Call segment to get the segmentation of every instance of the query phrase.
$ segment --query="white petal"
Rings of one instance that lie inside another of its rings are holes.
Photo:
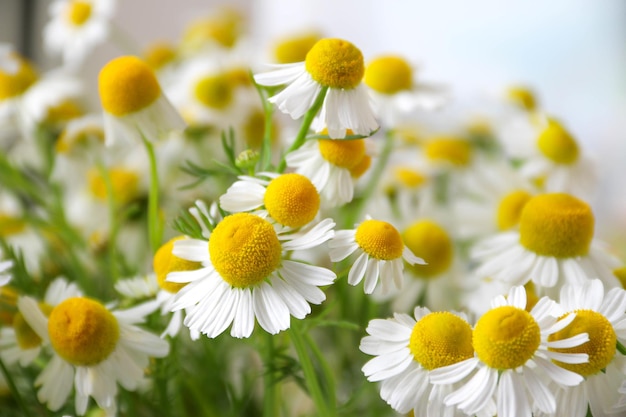
[[[253,289],[252,293],[254,313],[260,326],[270,334],[275,334],[290,327],[290,317],[289,310],[285,304],[267,282],[264,282],[257,287]]]

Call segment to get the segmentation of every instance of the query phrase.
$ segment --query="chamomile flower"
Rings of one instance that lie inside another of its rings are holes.
[[[47,317],[38,306],[36,300],[29,297],[21,297],[18,301],[18,306],[25,319],[37,335],[52,347],[53,357],[36,379],[35,385],[40,387],[37,393],[38,399],[53,411],[60,409],[65,403],[74,387],[75,393],[75,408],[77,415],[84,415],[87,409],[89,397],[93,397],[99,407],[114,415],[116,408],[117,383],[129,391],[135,390],[142,379],[150,357],[163,357],[168,353],[169,347],[168,343],[136,326],[136,324],[142,322],[147,311],[141,308],[116,311],[111,311],[98,301],[80,296],[72,296],[62,301],[51,310]]]
[[[584,381],[580,385],[573,387],[558,387],[555,392],[559,414],[575,417],[585,417],[588,407],[593,416],[604,416],[626,411],[626,403],[614,408],[619,398],[618,386],[626,379],[626,358],[616,350],[616,342],[625,343],[626,335],[623,324],[626,319],[626,292],[621,288],[613,288],[605,293],[604,286],[600,280],[592,279],[581,285],[565,285],[561,288],[560,305],[563,311],[561,319],[575,313],[575,319],[566,327],[549,337],[549,341],[558,341],[582,332],[588,333],[589,341],[579,346],[570,348],[550,348],[554,351],[564,353],[583,353],[589,356],[588,363],[574,364],[555,362],[560,366],[584,377]]]
[[[557,321],[555,314],[557,306],[555,302],[546,297],[539,300],[531,310],[527,311],[527,297],[524,287],[512,287],[506,296],[498,296],[492,300],[491,309],[479,318],[473,330],[472,341],[475,354],[472,358],[430,372],[430,381],[435,384],[452,384],[473,374],[460,388],[447,395],[444,400],[446,405],[455,406],[470,416],[479,413],[489,406],[490,401],[495,401],[498,417],[530,417],[535,410],[552,414],[557,410],[554,395],[544,381],[545,377],[561,385],[576,386],[582,381],[583,377],[556,365],[554,360],[569,364],[581,364],[587,361],[589,355],[582,353],[558,353],[551,348],[574,348],[590,340],[586,333],[572,332],[568,337],[555,342],[550,337],[569,325],[575,319],[573,315]]]
[[[397,288],[401,288],[403,284],[403,273],[405,260],[409,265],[424,264],[424,260],[416,256],[405,244],[400,233],[394,226],[387,222],[368,218],[358,225],[356,229],[336,231],[334,238],[329,242],[331,261],[338,262],[353,254],[358,255],[348,274],[348,284],[357,285],[364,279],[364,292],[369,295],[374,291],[380,277],[383,293],[389,290],[391,284]]]
[[[13,265],[13,261],[11,260],[3,260],[1,261],[0,262],[0,287],[1,287],[9,283],[12,277],[10,273],[9,274],[9,269],[11,269]],[[2,254],[0,250],[0,258]]]
[[[271,223],[259,216],[248,213],[237,213],[225,217],[214,228],[208,240],[188,239],[179,240],[174,243],[173,255],[184,260],[201,263],[202,267],[194,271],[170,272],[166,281],[187,285],[177,292],[173,305],[173,310],[186,309],[187,313],[184,324],[193,331],[198,331],[212,338],[220,335],[232,323],[231,335],[238,338],[249,337],[254,327],[255,317],[261,327],[269,333],[275,334],[290,327],[290,315],[302,320],[311,310],[309,303],[318,304],[325,300],[325,295],[319,286],[330,285],[337,276],[328,269],[303,263],[286,257],[284,253],[289,252],[295,257],[298,252],[315,248],[332,237],[334,224],[331,220],[327,219],[299,234],[277,233]]]
[[[104,113],[105,137],[108,144],[126,136],[141,141],[141,139],[154,140],[173,130],[184,130],[185,123],[163,93],[153,70],[142,60],[133,56],[121,56],[110,61],[101,69],[98,80],[100,97]]]
[[[253,76],[259,85],[272,86],[288,85],[280,92],[268,99],[282,111],[288,114],[294,119],[299,119],[312,108],[321,93],[326,95],[318,116],[313,122],[312,127],[317,133],[327,128],[329,136],[334,139],[345,138],[348,129],[358,135],[369,136],[379,127],[373,113],[366,90],[362,83],[365,68],[361,51],[352,44],[344,40],[332,38],[318,40],[308,52],[304,62],[276,65],[274,70]]]
[[[0,71],[11,74],[19,70],[19,65],[13,57],[14,53],[12,45],[8,44],[9,43],[0,42]]]
[[[381,381],[380,395],[393,409],[400,413],[406,413],[412,410],[415,416],[461,416],[460,412],[451,407],[444,405],[443,398],[453,389],[453,385],[434,385],[429,382],[429,373],[433,370],[467,360],[473,357],[472,330],[465,317],[449,312],[431,312],[428,308],[418,307],[414,309],[414,318],[406,314],[395,313],[393,318],[371,320],[366,330],[369,335],[362,339],[359,347],[362,352],[376,357],[366,363],[362,370],[369,381]]]
[[[479,241],[472,249],[471,257],[479,264],[475,274],[482,277],[489,277],[507,282],[511,285],[523,285],[531,279],[540,295],[552,292],[565,283],[582,284],[592,277],[598,277],[609,288],[619,286],[619,282],[613,273],[613,269],[620,265],[620,261],[608,252],[604,245],[594,239],[594,216],[588,204],[571,195],[562,193],[539,194],[528,200],[522,209],[519,221],[519,230],[503,232]]]
[[[274,60],[279,64],[288,64],[306,61],[306,56],[311,49],[322,37],[317,31],[307,31],[279,39],[276,41],[272,51]]]

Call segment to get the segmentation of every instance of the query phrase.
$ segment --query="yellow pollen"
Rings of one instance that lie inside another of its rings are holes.
[[[286,39],[281,41],[275,46],[274,53],[277,62],[281,64],[293,63],[305,61],[307,54],[320,38],[319,34],[315,33],[312,33]]]
[[[408,268],[420,278],[433,278],[447,271],[452,263],[454,252],[452,241],[448,233],[438,224],[430,220],[421,220],[416,222],[403,231],[403,239],[406,246],[417,256],[423,259],[427,263],[424,265],[408,265]]]
[[[359,247],[371,257],[381,260],[392,260],[401,258],[404,247],[401,235],[394,226],[386,222],[378,220],[371,219],[363,221],[358,227],[355,234],[355,240]]]
[[[371,165],[372,159],[369,155],[364,155],[361,159],[356,165],[349,169],[351,176],[355,179],[359,178],[369,169]]]
[[[536,99],[533,92],[527,88],[520,86],[513,86],[507,89],[506,94],[507,99],[518,106],[528,111],[532,111],[536,109]]]
[[[465,140],[453,137],[438,137],[430,139],[425,145],[425,154],[430,160],[437,161],[446,161],[456,166],[463,166],[468,165],[471,160],[472,154],[472,149],[470,143]]]
[[[13,318],[12,326],[14,330],[18,346],[22,349],[30,349],[35,348],[41,345],[42,340],[34,331],[26,321],[21,313],[17,312]],[[45,303],[40,303],[39,306],[46,316],[49,316],[53,308],[53,307]]]
[[[26,229],[26,222],[21,218],[6,214],[0,213],[0,237],[6,237],[18,234]]]
[[[13,56],[14,59],[18,60],[19,64],[18,70],[14,73],[7,73],[0,69],[0,101],[12,98],[20,95],[26,91],[29,87],[37,81],[39,75],[28,61],[18,56]]]
[[[394,171],[394,175],[398,182],[407,188],[417,188],[424,184],[427,178],[414,169],[407,167],[397,167]]]
[[[149,46],[147,50],[144,53],[144,59],[148,66],[157,71],[173,61],[176,57],[176,51],[173,46],[166,42],[158,42]]]
[[[305,64],[307,71],[315,81],[324,86],[337,89],[351,89],[357,87],[360,83],[364,74],[364,63],[361,51],[349,42],[344,40],[331,38],[328,38],[317,41],[306,55]]]
[[[323,158],[332,164],[341,168],[344,168],[349,170],[357,166],[365,155],[365,144],[363,139],[348,140],[319,139],[318,142],[320,152]]]
[[[560,349],[555,349],[551,348],[549,350],[566,353],[585,353],[589,355],[588,363],[576,364],[570,364],[554,361],[560,366],[564,368],[577,373],[585,377],[596,374],[606,368],[616,354],[616,350],[617,336],[611,324],[606,317],[599,313],[592,310],[575,310],[576,317],[567,327],[560,331],[549,336],[548,341],[554,341],[566,339],[582,333],[588,333],[589,337],[589,341],[578,346],[570,348]]]
[[[114,196],[117,204],[123,205],[127,204],[136,199],[139,193],[139,177],[136,172],[122,168],[110,168],[108,174]],[[97,198],[101,200],[106,200],[108,196],[107,187],[107,183],[99,170],[93,169],[88,172],[89,187],[92,194]]]
[[[414,358],[423,368],[430,370],[453,364],[471,358],[474,353],[472,342],[472,330],[470,325],[463,319],[449,312],[434,312],[425,316],[415,324],[410,337],[409,348]]]
[[[538,147],[544,156],[549,159],[558,164],[572,164],[578,161],[579,153],[579,147],[576,141],[566,129],[559,123],[553,120],[550,120],[547,127],[540,133],[537,142]]]
[[[99,74],[99,92],[102,105],[105,111],[115,116],[122,116],[140,111],[147,107],[157,100],[161,94],[161,89],[155,74],[148,64],[134,56],[122,56],[109,61],[101,70]]]
[[[66,300],[55,307],[50,314],[48,322],[48,330],[52,347],[65,360],[76,366],[89,366],[97,364],[108,358],[115,348],[119,339],[120,332],[118,322],[113,314],[97,301],[81,297],[74,297]]]
[[[533,357],[539,346],[541,337],[539,326],[530,313],[525,310],[510,306],[502,306],[493,309],[484,314],[478,321],[475,327],[473,335],[473,344],[479,359],[492,368],[502,370],[516,368],[523,365]]]
[[[66,17],[70,23],[76,26],[80,26],[84,24],[90,18],[92,11],[92,7],[91,3],[87,1],[73,0],[68,5],[66,12]]]
[[[626,288],[626,266],[624,266],[613,270],[613,274],[617,277],[621,284],[622,288]]]
[[[224,109],[230,105],[233,99],[233,90],[229,78],[222,74],[220,75],[208,76],[201,79],[196,83],[194,90],[194,94],[197,100],[207,107],[220,110]]]
[[[571,195],[560,193],[537,195],[528,201],[522,211],[519,227],[520,231],[520,243],[527,249],[540,255],[561,258],[566,258],[586,255],[593,237],[594,229],[594,217],[589,205]]]
[[[209,250],[211,262],[216,270],[227,283],[234,287],[246,288],[260,283],[280,266],[282,249],[275,231],[270,223],[260,217],[247,213],[238,213],[226,217],[215,227],[209,241]]]
[[[189,261],[178,257],[172,254],[175,241],[186,238],[183,236],[179,236],[170,240],[159,248],[156,252],[153,259],[153,269],[155,273],[159,287],[168,292],[172,293],[176,293],[188,283],[176,283],[166,281],[167,276],[170,272],[189,271],[197,270],[202,267],[200,262]]]
[[[522,210],[527,202],[532,198],[531,194],[524,190],[517,190],[507,194],[501,199],[497,209],[497,225],[499,230],[504,231],[512,228],[518,224]]]
[[[377,92],[390,95],[405,90],[411,89],[413,82],[413,70],[406,60],[398,56],[382,56],[374,60],[366,67],[365,71],[364,80],[365,84]]]
[[[314,219],[318,212],[320,204],[320,199],[318,191],[308,178],[302,175],[295,173],[284,174],[272,180],[267,187],[264,198],[264,204],[270,216],[283,225],[295,228],[303,226],[307,224]]]

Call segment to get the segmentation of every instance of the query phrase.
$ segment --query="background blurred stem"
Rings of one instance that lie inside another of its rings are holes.
[[[151,253],[154,254],[161,244],[163,227],[159,215],[159,186],[157,164],[154,148],[151,142],[142,135],[142,138],[148,155],[150,166],[150,182],[148,208],[148,230]]]

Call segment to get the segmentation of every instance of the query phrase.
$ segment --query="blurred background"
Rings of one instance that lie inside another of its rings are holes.
[[[606,233],[626,230],[626,195],[624,183],[626,176],[626,2],[622,0],[508,0],[441,0],[437,2],[417,0],[231,0],[226,3],[213,0],[118,0],[114,23],[141,49],[158,40],[177,41],[188,24],[195,18],[207,15],[223,4],[237,8],[248,18],[248,33],[256,44],[270,46],[277,38],[308,29],[317,30],[325,36],[341,37],[351,41],[363,51],[366,60],[382,53],[399,53],[416,62],[425,79],[449,85],[455,95],[482,95],[500,91],[512,84],[525,84],[535,90],[542,108],[563,120],[590,155],[600,162],[599,200],[595,203],[609,218],[597,220],[599,227]],[[47,20],[50,0],[0,0],[0,41],[9,42],[44,69],[54,68],[59,63],[45,55],[41,46],[41,29]],[[121,52],[111,45],[103,45],[92,55],[84,69],[86,77],[93,77],[107,60]]]

